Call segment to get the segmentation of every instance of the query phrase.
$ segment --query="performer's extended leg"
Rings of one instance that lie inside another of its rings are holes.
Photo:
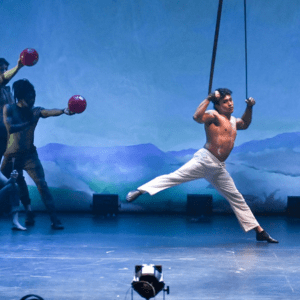
[[[201,178],[205,177],[205,171],[201,163],[192,158],[192,159],[175,171],[169,174],[163,175],[157,177],[145,184],[137,188],[140,191],[149,193],[151,196],[161,191],[174,186],[187,182]]]
[[[47,184],[45,180],[45,176],[43,168],[38,157],[37,153],[34,153],[28,157],[24,163],[24,169],[33,180],[35,183],[41,196],[42,200],[44,203],[50,216],[52,223],[52,227],[55,229],[63,229],[63,227],[57,217],[53,198],[51,194]]]
[[[241,226],[245,232],[249,231],[259,226],[259,224],[253,214],[242,195],[237,189],[235,185],[233,180],[225,168],[221,166],[219,172],[217,172],[211,177],[207,179],[215,188],[219,193],[227,199],[231,206]]]
[[[270,243],[278,243],[278,241],[273,238],[265,231],[261,227],[257,221],[245,200],[239,191],[237,190],[233,180],[225,168],[226,167],[221,167],[220,171],[207,180],[218,190],[218,192],[222,195],[227,199],[231,206],[241,226],[245,232],[255,229],[256,233],[256,241],[266,241]]]
[[[129,192],[126,198],[129,203],[134,200],[141,194],[146,192],[153,195],[161,191],[174,186],[187,182],[201,178],[205,177],[205,169],[202,162],[198,161],[193,157],[191,160],[175,171],[169,174],[159,176],[141,186],[135,191]]]
[[[256,228],[259,224],[255,218],[243,197],[236,188],[234,183],[231,177],[225,168],[225,164],[220,162],[210,153],[206,150],[201,149],[201,156],[195,157],[180,168],[174,172],[167,175],[160,176],[143,185],[137,189],[141,192],[147,192],[151,195],[153,195],[164,189],[189,181],[205,177],[216,189],[216,190],[228,200],[242,227],[246,231]]]

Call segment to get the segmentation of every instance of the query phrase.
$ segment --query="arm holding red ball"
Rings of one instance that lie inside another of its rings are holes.
[[[22,64],[21,59],[19,59],[17,65],[13,68],[7,71],[0,75],[0,85],[6,85],[17,73],[24,65]]]

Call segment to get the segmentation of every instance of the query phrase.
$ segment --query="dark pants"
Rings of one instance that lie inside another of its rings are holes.
[[[19,202],[20,204],[19,191],[17,186],[15,183],[9,182],[0,190],[0,201],[1,211],[7,213],[11,212],[15,212],[19,210]],[[7,201],[9,198],[9,204]]]
[[[41,196],[42,200],[45,205],[47,210],[51,217],[55,217],[55,208],[54,201],[47,184],[45,180],[45,176],[43,168],[39,159],[36,151],[35,151],[20,157],[16,157],[14,165],[14,169],[16,169],[19,174],[17,181],[20,191],[20,198],[22,203],[25,207],[31,203],[28,188],[23,175],[23,170],[25,170],[35,183]],[[12,157],[5,156],[1,167],[2,172],[8,179],[12,170]]]
[[[20,199],[19,197],[18,188],[16,184],[14,183],[9,183],[3,187],[0,191],[0,202],[3,203],[3,206],[8,206],[6,202],[7,200],[8,199],[9,199],[9,203],[11,207],[7,209],[9,210],[13,207],[13,211],[11,212],[18,211]]]
[[[6,149],[7,143],[7,138],[5,137],[0,137],[0,163]]]

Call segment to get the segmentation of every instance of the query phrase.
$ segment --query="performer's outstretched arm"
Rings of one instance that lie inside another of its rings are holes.
[[[19,58],[17,65],[13,68],[7,71],[1,75],[0,76],[0,85],[6,85],[17,73],[24,65],[22,63],[20,59]]]
[[[44,118],[50,117],[59,116],[63,114],[69,115],[73,115],[76,114],[72,112],[67,108],[63,109],[43,109],[41,112],[41,116]]]
[[[256,102],[255,101],[252,97],[251,97],[246,100],[247,106],[245,111],[242,117],[242,118],[237,119],[236,125],[238,130],[244,130],[248,128],[251,123],[252,119],[252,109]]]

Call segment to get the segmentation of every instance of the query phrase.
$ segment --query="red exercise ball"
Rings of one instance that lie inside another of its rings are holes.
[[[21,52],[20,57],[22,64],[26,66],[31,66],[35,65],[38,61],[39,57],[38,52],[34,49],[30,48],[26,48]]]
[[[68,102],[68,107],[71,112],[77,113],[81,113],[86,109],[87,103],[85,99],[85,98],[80,95],[75,95],[71,97]]]

